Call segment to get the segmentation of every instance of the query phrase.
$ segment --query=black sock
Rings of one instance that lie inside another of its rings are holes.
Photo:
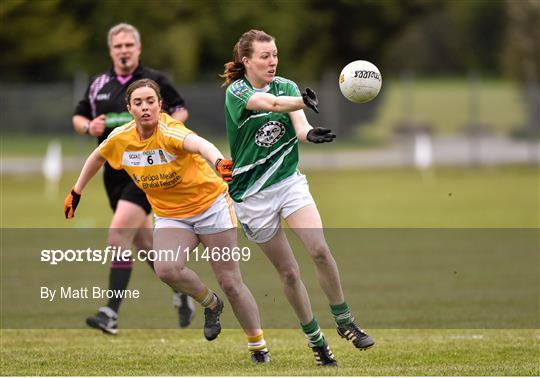
[[[130,277],[132,270],[131,266],[130,268],[111,268],[109,278],[109,290],[124,290],[127,288]],[[122,298],[116,298],[114,297],[109,299],[107,306],[113,310],[117,313],[121,304]]]

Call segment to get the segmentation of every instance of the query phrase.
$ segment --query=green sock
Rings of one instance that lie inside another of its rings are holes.
[[[330,305],[331,311],[337,325],[339,326],[349,324],[354,321],[354,320],[350,312],[349,306],[348,306],[346,302],[341,303],[343,304],[334,305]]]
[[[301,324],[302,329],[306,336],[310,345],[312,345],[320,347],[324,346],[325,342],[324,335],[321,330],[317,322],[315,317],[313,317],[312,321],[305,325]]]

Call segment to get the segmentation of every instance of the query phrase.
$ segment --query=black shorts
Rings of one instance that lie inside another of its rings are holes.
[[[123,170],[115,170],[107,163],[104,164],[104,182],[109,201],[111,207],[115,212],[119,200],[122,199],[138,205],[145,210],[148,215],[151,211],[151,206],[147,199],[146,195],[142,190],[138,188],[127,173]]]

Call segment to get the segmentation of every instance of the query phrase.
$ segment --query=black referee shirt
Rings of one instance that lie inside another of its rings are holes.
[[[170,114],[180,108],[185,107],[185,101],[176,90],[164,74],[156,70],[144,66],[141,62],[132,75],[129,81],[123,84],[118,80],[113,68],[106,72],[93,77],[85,93],[84,97],[75,108],[74,115],[80,115],[92,120],[98,116],[104,114],[106,115],[106,128],[104,132],[98,139],[99,144],[106,139],[112,130],[116,127],[131,121],[133,118],[127,110],[125,99],[126,88],[133,82],[140,79],[152,79],[159,85],[163,101],[162,110]]]

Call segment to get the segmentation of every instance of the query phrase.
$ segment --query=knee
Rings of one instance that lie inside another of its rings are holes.
[[[295,286],[300,280],[300,273],[298,267],[289,267],[285,269],[280,271],[280,276],[282,281],[285,286]]]
[[[153,246],[152,239],[151,237],[147,238],[138,238],[134,240],[135,244],[139,250],[147,251],[151,250]]]
[[[126,237],[124,234],[122,229],[116,228],[111,228],[110,230],[109,228],[108,239],[108,245],[113,246],[120,246],[125,247],[126,242],[125,241]]]
[[[154,269],[156,274],[160,280],[167,284],[175,283],[181,279],[182,273],[183,268],[180,268],[169,265],[154,265]]]
[[[240,288],[242,284],[242,281],[233,277],[227,276],[226,277],[222,277],[218,278],[218,281],[221,288],[225,294],[229,299],[231,298],[235,298],[239,297],[240,293]]]
[[[310,247],[310,253],[313,260],[316,265],[327,265],[331,263],[333,259],[331,255],[330,251],[326,243],[321,243]]]

